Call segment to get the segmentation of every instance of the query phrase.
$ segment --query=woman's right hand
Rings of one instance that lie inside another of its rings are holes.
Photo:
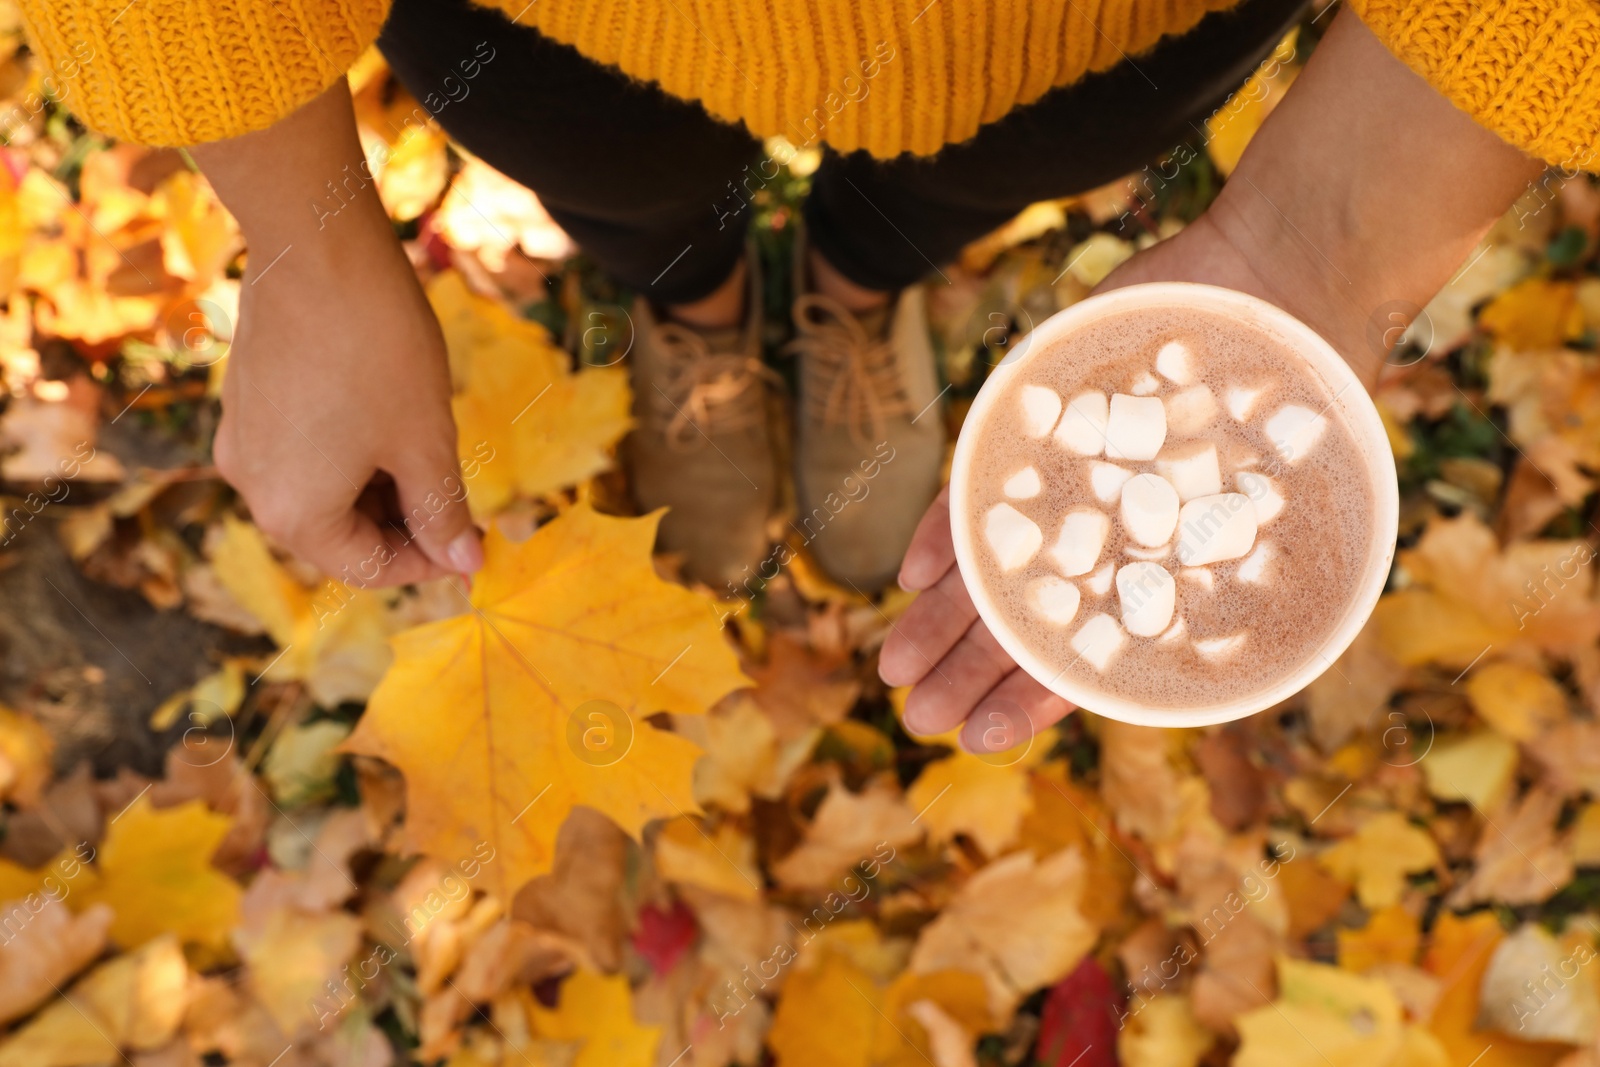
[[[258,526],[327,573],[359,586],[388,586],[479,570],[483,553],[466,504],[466,486],[460,475],[446,351],[439,326],[363,168],[347,89],[342,82],[267,131],[196,148],[195,157],[243,228],[249,250],[237,326],[223,386],[223,415],[213,449],[218,468],[245,499]],[[327,192],[330,180],[344,201]]]

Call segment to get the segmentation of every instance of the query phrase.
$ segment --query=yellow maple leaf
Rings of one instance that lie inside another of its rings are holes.
[[[1407,875],[1434,868],[1442,861],[1437,845],[1427,832],[1411,824],[1399,812],[1387,811],[1367,820],[1354,835],[1324,852],[1318,859],[1333,874],[1356,885],[1358,897],[1363,906],[1372,909],[1390,906],[1398,902],[1405,888]]]
[[[1501,552],[1492,531],[1469,512],[1452,519],[1434,518],[1415,548],[1401,553],[1399,562],[1413,584],[1381,599],[1373,616],[1386,653],[1408,667],[1432,662],[1464,669],[1492,646],[1498,655],[1518,645],[1566,658],[1592,646],[1600,636],[1600,604],[1594,599],[1594,550],[1584,542],[1544,540],[1514,543]]]
[[[562,982],[557,1009],[547,1010],[534,1005],[531,1010],[534,1028],[540,1036],[557,1040],[583,1042],[571,1067],[653,1067],[660,1038],[660,1028],[641,1025],[635,1021],[632,1011],[632,998],[627,979],[621,976],[603,976],[580,968]]]
[[[230,830],[231,818],[211,812],[200,800],[157,811],[147,796],[141,796],[111,822],[96,859],[97,879],[66,899],[78,911],[100,902],[111,906],[115,913],[110,936],[123,948],[133,948],[162,934],[171,933],[186,942],[214,948],[223,947],[238,915],[241,892],[236,882],[211,867],[210,858]]]
[[[999,854],[1018,841],[1022,820],[1034,806],[1026,763],[1039,761],[1026,757],[1013,764],[997,764],[961,749],[948,757],[929,764],[906,792],[906,802],[920,813],[934,841],[947,841],[958,833],[965,833],[991,857]],[[1034,744],[1028,756],[1048,750],[1049,744]]]
[[[45,1067],[78,1067],[127,1061],[127,1053],[155,1051],[170,1042],[183,1018],[189,974],[184,956],[176,938],[163,937],[99,966],[0,1045],[0,1063]]]
[[[569,355],[555,345],[542,325],[518,317],[499,302],[471,293],[459,274],[447,271],[428,285],[428,296],[441,325],[448,349],[455,392],[452,405],[458,429],[458,448],[470,489],[468,500],[475,517],[491,517],[518,496],[538,497],[582,481],[611,466],[610,450],[632,425],[628,383],[622,367],[588,368],[573,374]]]
[[[212,543],[211,557],[216,576],[228,593],[264,626],[283,653],[267,665],[264,676],[271,681],[304,681],[314,700],[325,706],[367,699],[391,659],[386,640],[392,629],[379,595],[330,578],[311,590],[296,580],[275,559],[258,529],[232,515],[224,516],[221,535]]]
[[[1576,299],[1574,283],[1533,278],[1514,285],[1497,296],[1479,315],[1478,324],[1517,351],[1559,347],[1566,341],[1581,337],[1584,328],[1583,311]]]
[[[691,792],[696,746],[643,720],[658,711],[698,715],[731,690],[748,684],[707,600],[656,576],[650,560],[659,514],[637,519],[609,518],[581,503],[516,546],[492,528],[486,540],[486,566],[473,583],[470,613],[403,632],[392,639],[396,659],[344,749],[385,759],[400,769],[406,778],[409,847],[453,863],[486,842],[498,856],[492,868],[503,898],[552,866],[558,829],[575,804],[600,810],[636,839],[648,820],[698,811]]]
[[[1475,711],[1499,732],[1516,741],[1530,740],[1567,716],[1568,702],[1564,691],[1544,673],[1518,663],[1496,662],[1484,665],[1473,672],[1466,685],[1468,696]]]

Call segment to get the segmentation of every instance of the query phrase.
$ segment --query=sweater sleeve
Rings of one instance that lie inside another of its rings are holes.
[[[1349,0],[1360,18],[1392,52],[1474,119],[1523,151],[1568,170],[1600,170],[1600,3],[1595,0]]]
[[[174,146],[219,140],[266,127],[317,96],[342,75],[377,36],[388,10],[387,0],[20,0],[24,20],[52,92],[86,124],[117,139],[140,144]]]

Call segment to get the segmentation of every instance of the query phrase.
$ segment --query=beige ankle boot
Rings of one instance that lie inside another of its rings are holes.
[[[634,497],[640,509],[670,508],[660,526],[658,549],[684,555],[686,576],[721,589],[759,561],[767,549],[766,521],[772,511],[777,483],[767,409],[767,384],[774,374],[762,364],[760,349],[761,304],[759,274],[752,256],[745,327],[708,332],[658,320],[646,300],[637,299],[633,312],[636,342],[630,356],[636,427],[626,442]]]
[[[796,462],[797,517],[794,524],[816,561],[832,578],[871,594],[894,579],[917,524],[940,486],[945,436],[941,397],[922,287],[914,286],[900,293],[888,308],[860,317],[824,295],[809,293],[796,299],[793,312],[797,335],[788,347],[800,356]]]

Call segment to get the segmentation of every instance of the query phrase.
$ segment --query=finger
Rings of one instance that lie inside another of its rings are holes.
[[[454,452],[452,435],[450,450],[403,460],[395,473],[397,501],[410,538],[433,563],[446,572],[470,575],[482,569],[484,559],[480,537],[472,522],[467,503],[467,488],[460,475],[459,464]]]
[[[880,652],[879,675],[890,686],[914,685],[922,680],[968,630],[977,613],[958,568],[951,568],[935,585],[919,594],[891,631]]]
[[[898,580],[902,588],[908,590],[923,590],[937,582],[950,570],[955,558],[950,528],[949,505],[949,488],[947,484],[930,506],[917,527],[901,567]]]
[[[1046,688],[1042,683],[1019,668],[1007,675],[977,705],[960,733],[960,744],[968,751],[982,754],[1000,751],[1027,743],[1039,733],[1075,710],[1075,705]]]
[[[907,697],[904,715],[905,728],[914,734],[931,735],[945,732],[961,724],[981,699],[1015,666],[980,619],[972,623],[965,635]]]
[[[422,582],[454,573],[436,564],[415,544],[398,531],[381,527],[365,514],[351,508],[321,528],[302,531],[285,544],[328,574],[358,588],[377,588]]]

